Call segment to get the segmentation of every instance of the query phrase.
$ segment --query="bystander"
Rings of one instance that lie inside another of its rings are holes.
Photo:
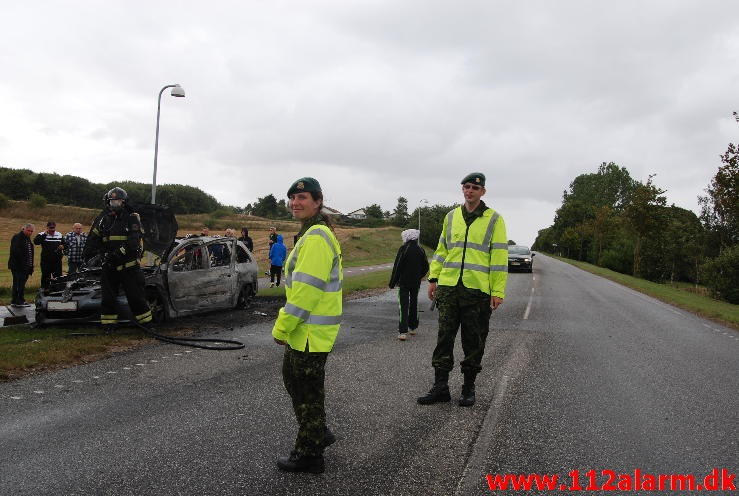
[[[25,285],[29,276],[31,275],[34,269],[34,248],[30,238],[35,228],[33,224],[27,223],[22,227],[21,231],[15,234],[11,239],[10,252],[8,267],[11,271],[13,279],[11,304],[18,307],[31,305],[25,301]]]
[[[37,245],[41,245],[41,253],[40,258],[41,264],[41,288],[48,288],[49,282],[51,278],[56,278],[62,276],[62,260],[64,245],[64,239],[61,233],[56,230],[56,223],[53,221],[49,221],[45,232],[37,234],[33,242]]]
[[[83,232],[81,223],[75,223],[72,230],[64,236],[64,255],[66,255],[68,259],[68,273],[71,274],[79,272],[82,268],[84,261],[82,255],[87,238],[87,233]]]

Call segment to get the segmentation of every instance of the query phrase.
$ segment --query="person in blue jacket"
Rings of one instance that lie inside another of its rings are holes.
[[[269,253],[270,267],[270,287],[275,287],[275,277],[276,279],[276,287],[280,285],[282,269],[283,269],[283,265],[287,255],[287,249],[283,242],[283,236],[278,234],[276,237],[276,241],[271,245]]]

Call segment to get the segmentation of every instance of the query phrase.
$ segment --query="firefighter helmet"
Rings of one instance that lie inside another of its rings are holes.
[[[125,190],[119,187],[114,187],[106,193],[104,197],[105,206],[111,209],[118,210],[122,208],[126,204],[128,200],[128,196]]]

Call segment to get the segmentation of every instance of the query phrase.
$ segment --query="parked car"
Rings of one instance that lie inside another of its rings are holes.
[[[154,260],[152,265],[142,267],[146,296],[152,311],[154,323],[172,318],[215,310],[246,306],[247,302],[257,291],[257,265],[251,253],[242,242],[230,237],[203,237],[197,236],[175,239],[178,227],[174,216],[168,208],[156,205],[146,205],[135,208],[141,217],[145,251],[150,253]],[[79,273],[64,276],[52,281],[48,290],[40,290],[36,300],[36,321],[38,325],[62,323],[99,322],[101,299],[101,268],[93,265]],[[119,321],[126,321],[132,318],[125,295],[121,292],[118,297]]]
[[[522,270],[529,273],[533,271],[533,258],[535,255],[527,246],[519,245],[508,245],[508,267],[509,271]]]

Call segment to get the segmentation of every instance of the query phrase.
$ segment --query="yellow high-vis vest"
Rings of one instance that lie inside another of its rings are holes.
[[[504,298],[507,279],[508,259],[508,249],[506,228],[503,218],[489,207],[467,227],[462,211],[463,205],[449,212],[445,218],[439,242],[430,265],[429,279],[437,279],[439,285],[456,286],[462,273],[462,281],[465,287],[480,290],[489,295]]]
[[[342,288],[343,274],[340,245],[329,228],[324,225],[314,225],[308,229],[298,241],[286,260],[285,269],[286,305],[280,310],[272,331],[273,337],[286,342],[293,350],[304,351],[308,342],[309,352],[330,352],[338,334],[342,316]]]

